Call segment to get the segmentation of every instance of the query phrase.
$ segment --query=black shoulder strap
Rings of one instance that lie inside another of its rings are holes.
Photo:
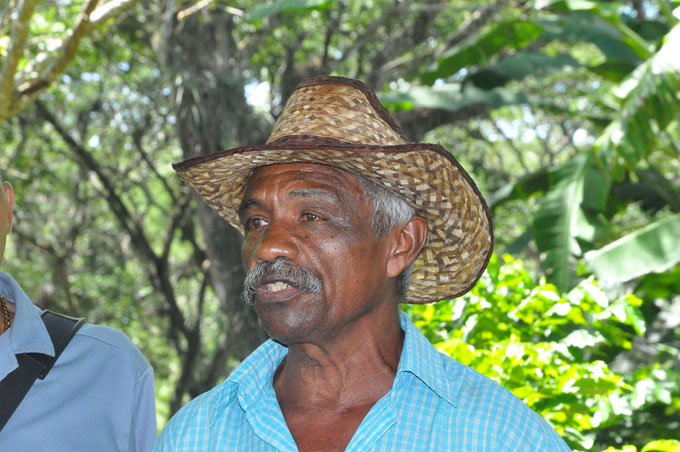
[[[57,360],[72,338],[84,323],[84,319],[71,317],[46,310],[42,313],[42,319],[45,324],[53,344],[55,351],[55,355],[53,358],[49,357],[49,362],[47,362],[43,370],[39,375],[39,379],[44,379],[47,375]]]
[[[45,324],[55,350],[55,357],[37,353],[26,353],[17,355],[18,367],[0,382],[0,432],[34,383],[37,378],[44,379],[72,338],[84,322],[83,319],[69,317],[46,310],[42,315],[42,319]]]

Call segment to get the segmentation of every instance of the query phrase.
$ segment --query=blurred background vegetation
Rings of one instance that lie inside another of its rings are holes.
[[[384,0],[143,0],[7,0],[0,5],[0,167],[16,189],[15,227],[3,268],[14,276],[38,305],[124,330],[155,368],[159,427],[184,403],[220,382],[265,338],[252,311],[241,303],[240,237],[179,182],[169,163],[231,147],[264,142],[287,97],[301,79],[323,73],[363,79],[392,111],[412,141],[441,142],[469,170],[490,204],[495,222],[496,254],[478,286],[462,299],[406,309],[430,340],[446,353],[503,384],[548,420],[576,451],[679,451],[680,442],[680,0],[589,1],[585,0]]]

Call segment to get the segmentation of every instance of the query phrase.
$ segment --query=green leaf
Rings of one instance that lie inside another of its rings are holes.
[[[407,110],[416,107],[440,109],[451,111],[456,111],[464,107],[472,105],[486,105],[493,108],[497,108],[508,105],[515,105],[529,102],[529,98],[523,94],[500,88],[487,91],[479,89],[471,85],[455,84],[444,84],[431,87],[425,86],[415,87],[403,92],[390,92],[381,94],[380,99],[382,103],[393,108]]]
[[[553,40],[571,42],[587,42],[596,46],[609,60],[622,61],[637,65],[650,55],[648,45],[643,41],[627,35],[632,32],[617,21],[613,22],[588,11],[578,11],[565,15],[540,18],[537,23],[546,30],[543,37]]]
[[[641,452],[680,452],[680,441],[676,440],[657,440],[651,442],[647,444],[642,448]]]
[[[623,282],[654,272],[662,272],[676,265],[680,260],[680,214],[675,214],[628,235],[598,250],[586,253],[585,258],[588,264],[600,281],[606,284],[611,284]]]
[[[608,60],[598,65],[589,67],[589,70],[594,73],[614,82],[619,82],[631,73],[637,66],[637,64],[628,61],[620,60]]]
[[[584,207],[596,212],[603,212],[606,208],[611,188],[611,180],[598,168],[591,164],[588,164],[585,169],[585,187],[587,191],[587,196],[584,196],[583,203]]]
[[[581,394],[591,395],[600,394],[607,394],[612,392],[617,387],[616,383],[606,380],[587,377],[579,379],[575,382],[574,387],[578,389]]]
[[[564,292],[573,286],[574,269],[576,261],[575,257],[581,255],[581,249],[575,237],[587,235],[582,232],[595,226],[587,221],[581,211],[582,203],[591,208],[600,208],[600,202],[585,201],[584,193],[598,193],[600,198],[609,191],[609,180],[596,170],[587,155],[580,154],[553,170],[550,175],[550,189],[540,203],[533,221],[534,238],[538,249],[546,254],[543,265],[549,280]],[[592,230],[588,235],[595,235]]]
[[[627,302],[624,306],[628,321],[627,323],[631,325],[639,336],[644,336],[646,329],[646,323],[642,314],[638,308],[628,303]]]
[[[666,41],[657,54],[639,66],[629,77],[616,87],[612,94],[619,104],[615,117],[595,143],[594,150],[600,162],[611,169],[619,180],[623,177],[624,170],[633,170],[642,159],[646,158],[655,147],[658,132],[665,129],[677,116],[680,109],[678,94],[680,90],[680,58],[677,58],[677,50],[680,46],[680,25],[676,25],[667,36]]]
[[[619,59],[622,55],[617,52],[622,52],[626,53],[631,52],[640,60],[644,60],[650,57],[652,53],[652,46],[623,22],[622,15],[624,6],[620,3],[582,0],[566,0],[554,2],[550,5],[552,10],[568,13],[562,16],[566,18],[579,33],[571,36],[596,45],[611,59]]]
[[[503,186],[491,195],[487,197],[487,201],[490,208],[492,210],[508,201],[520,199],[527,199],[534,194],[538,192],[544,192],[548,190],[549,186],[549,177],[548,168],[543,168],[535,172],[524,176],[513,183],[509,183]]]
[[[537,52],[526,52],[510,56],[493,65],[480,70],[470,75],[467,79],[471,81],[478,87],[484,89],[491,89],[505,84],[511,80],[521,80],[529,76],[540,77],[571,67],[579,67],[581,64],[569,55],[563,54],[552,56]]]
[[[463,68],[473,66],[480,66],[488,63],[504,49],[520,49],[532,42],[541,34],[542,28],[534,22],[513,20],[499,23],[492,27],[485,34],[477,35],[474,39],[466,41],[446,51],[437,63],[435,68],[420,74],[420,78],[426,85],[432,85],[437,79],[449,77]]]
[[[280,0],[272,3],[260,4],[245,14],[244,19],[249,22],[259,22],[266,18],[279,13],[286,12],[302,12],[317,9],[324,9],[330,4],[335,2],[337,0]]]
[[[654,168],[646,168],[636,170],[636,173],[642,183],[649,187],[675,212],[680,211],[680,197],[672,185],[659,171]]]

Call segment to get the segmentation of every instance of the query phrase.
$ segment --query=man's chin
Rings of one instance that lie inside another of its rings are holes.
[[[319,306],[310,308],[303,303],[298,304],[296,303],[289,304],[285,303],[259,303],[256,297],[254,306],[263,328],[268,335],[273,339],[285,345],[288,345],[308,337],[316,329],[320,312],[316,312]]]

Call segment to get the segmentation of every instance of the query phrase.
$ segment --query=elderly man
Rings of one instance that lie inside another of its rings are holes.
[[[493,242],[489,210],[469,176],[445,149],[438,145],[407,144],[403,133],[377,99],[361,82],[338,77],[322,77],[302,82],[290,97],[266,145],[234,149],[176,164],[179,174],[224,218],[244,233],[242,259],[248,270],[243,299],[252,304],[271,339],[254,351],[224,383],[194,400],[174,416],[158,440],[156,451],[475,451],[569,451],[566,445],[548,424],[505,389],[437,351],[398,308],[400,302],[428,303],[463,295],[477,282],[490,257]]]
[[[152,369],[132,343],[122,333],[107,327],[79,323],[53,313],[43,313],[33,305],[16,281],[7,274],[0,272],[0,397],[0,452],[150,452],[156,437],[156,427]],[[11,185],[3,181],[0,173],[0,264],[4,254],[6,239],[12,227],[14,195]]]

